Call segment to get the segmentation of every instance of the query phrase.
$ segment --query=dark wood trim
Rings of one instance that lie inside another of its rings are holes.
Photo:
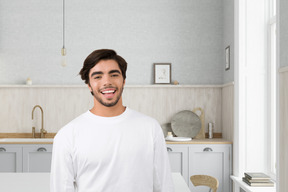
[[[222,138],[222,133],[213,133],[213,138]],[[209,138],[209,133],[205,133],[205,138]]]

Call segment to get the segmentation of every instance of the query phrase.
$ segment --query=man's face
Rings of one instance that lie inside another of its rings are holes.
[[[121,98],[125,81],[123,78],[122,74],[117,62],[114,60],[102,60],[99,62],[90,70],[89,75],[89,82],[88,86],[90,90],[93,94],[96,100],[97,101],[104,106],[109,107],[115,106]],[[122,103],[118,103],[121,104],[122,106]]]

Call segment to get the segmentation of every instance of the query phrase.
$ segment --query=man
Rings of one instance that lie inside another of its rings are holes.
[[[172,182],[169,162],[162,130],[157,121],[149,117],[122,105],[122,92],[125,84],[127,64],[125,60],[114,51],[106,49],[93,51],[86,59],[80,72],[81,77],[85,82],[94,98],[94,105],[92,109],[79,116],[61,129],[54,138],[51,172],[51,180],[50,184],[51,192],[133,192],[171,192],[175,190]]]

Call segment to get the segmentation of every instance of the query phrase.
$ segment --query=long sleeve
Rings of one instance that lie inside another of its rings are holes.
[[[162,130],[159,124],[159,128],[156,131],[156,133],[154,143],[154,166],[153,175],[154,179],[153,186],[153,192],[174,192],[174,184],[173,184],[171,171],[167,150]]]
[[[72,158],[71,153],[72,149],[71,148],[71,142],[69,142],[67,138],[66,138],[62,136],[66,136],[62,133],[59,133],[54,137],[52,156],[51,172],[50,181],[50,192],[73,192],[75,191],[74,186],[74,175]]]
[[[102,117],[96,116],[89,111],[80,116],[61,129],[54,138],[50,184],[51,192],[90,192],[94,191],[109,192],[113,191],[138,192],[174,192],[174,188],[166,146],[162,130],[159,124],[156,120],[144,115],[126,108],[126,111],[122,115],[114,117]]]

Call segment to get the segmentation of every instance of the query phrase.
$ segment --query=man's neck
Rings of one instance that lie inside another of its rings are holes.
[[[96,115],[98,116],[107,117],[112,117],[120,115],[126,110],[126,106],[125,108],[122,104],[122,101],[119,100],[117,104],[115,106],[109,107],[103,106],[103,105],[99,103],[94,101],[94,105],[92,109],[89,111]]]

